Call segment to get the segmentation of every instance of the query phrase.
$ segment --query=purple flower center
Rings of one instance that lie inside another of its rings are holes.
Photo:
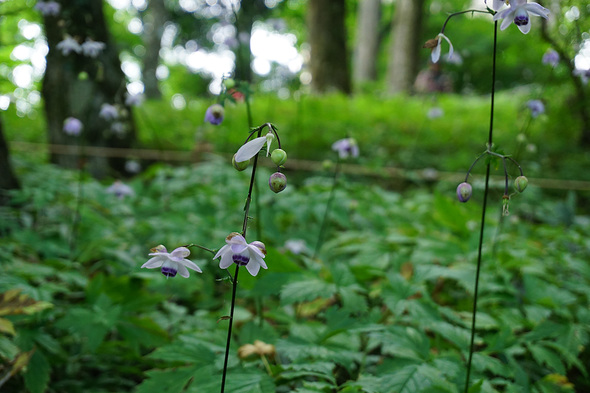
[[[177,273],[177,270],[174,268],[170,266],[163,265],[161,269],[162,274],[163,274],[167,277],[175,277]]]
[[[232,256],[233,262],[240,266],[244,266],[248,264],[249,260],[249,256],[248,255],[240,254],[233,254]]]
[[[514,19],[514,23],[518,26],[523,26],[528,24],[529,20],[528,15],[516,15]]]

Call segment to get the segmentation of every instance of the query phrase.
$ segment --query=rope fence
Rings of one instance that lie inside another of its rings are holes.
[[[211,154],[211,150],[207,146],[192,151],[180,150],[138,149],[89,146],[84,146],[84,155],[89,156],[116,158],[128,158],[169,162],[197,162],[205,160],[207,154]],[[355,164],[342,164],[341,172],[351,175],[366,176],[384,179],[398,179],[414,181],[438,181],[458,183],[464,180],[466,174],[458,172],[449,172],[439,171],[431,168],[419,169],[407,169],[392,167],[372,168]],[[8,141],[11,150],[24,152],[39,151],[46,153],[69,155],[78,155],[80,151],[79,146],[24,142],[20,141]],[[582,191],[590,191],[590,181],[540,178],[529,178],[529,184],[546,189]],[[323,163],[317,161],[288,158],[288,170],[316,172],[323,171]],[[504,176],[491,176],[492,184],[503,188]],[[233,153],[215,153],[219,156],[230,158]]]

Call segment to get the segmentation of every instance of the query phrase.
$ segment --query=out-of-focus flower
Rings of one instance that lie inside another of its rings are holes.
[[[243,236],[236,232],[234,232],[227,236],[225,240],[227,244],[222,247],[216,254],[213,259],[221,258],[220,261],[220,268],[226,269],[234,263],[238,264],[240,266],[245,266],[252,276],[256,276],[261,268],[267,269],[267,266],[264,261],[264,257],[266,256],[266,249],[264,244],[259,241],[255,241],[248,244]]]
[[[583,84],[587,84],[589,79],[590,79],[590,69],[585,69],[587,70],[581,69],[575,69],[573,72],[573,74],[580,77]]]
[[[442,117],[444,115],[444,111],[439,107],[434,107],[428,110],[427,117],[430,119],[434,119]]]
[[[246,344],[238,348],[238,355],[242,360],[252,355],[265,356],[274,356],[275,352],[275,345],[265,343],[259,340],[255,340],[253,344]]]
[[[265,143],[267,144],[267,155],[274,136],[271,131],[265,136],[259,137],[252,140],[242,145],[235,155],[235,162],[242,162],[250,160],[253,157],[261,150]]]
[[[359,149],[356,140],[353,138],[344,138],[346,139],[341,139],[333,143],[332,150],[336,151],[341,159],[345,159],[349,157],[355,158],[359,156]]]
[[[81,46],[82,51],[83,55],[93,58],[95,58],[106,48],[106,44],[103,42],[95,41],[87,38],[86,40]]]
[[[446,63],[455,65],[459,66],[463,64],[463,60],[461,55],[457,52],[453,52],[452,55],[449,53],[443,56],[443,59]]]
[[[431,56],[431,61],[436,64],[439,60],[441,55],[441,46],[443,37],[447,41],[449,45],[449,49],[448,58],[450,59],[453,57],[454,49],[452,44],[449,38],[444,35],[443,33],[439,33],[435,38],[436,44],[432,49]],[[432,45],[427,42],[426,47],[430,47]]]
[[[202,273],[202,271],[195,263],[185,258],[190,255],[190,250],[185,247],[178,247],[170,253],[168,253],[166,247],[160,245],[150,250],[152,252],[148,255],[153,257],[140,267],[149,269],[161,267],[161,272],[168,277],[174,277],[178,273],[183,277],[188,278],[190,274],[187,268],[189,268],[197,272]]]
[[[128,106],[140,106],[143,102],[145,98],[142,94],[128,94],[125,100],[125,104]]]
[[[57,42],[56,48],[61,51],[64,56],[68,56],[71,52],[80,53],[82,50],[82,48],[78,42],[78,41],[71,37],[72,36],[67,35],[63,40],[58,43]]]
[[[535,118],[544,113],[545,113],[545,107],[542,101],[540,100],[534,99],[536,100],[529,100],[527,103],[527,107],[530,109],[532,118]]]
[[[54,1],[38,1],[34,8],[38,10],[43,16],[55,16],[59,15],[61,9],[61,5],[58,3]]]
[[[125,162],[125,170],[129,173],[135,174],[140,172],[141,168],[141,167],[140,163],[134,160],[129,160]]]
[[[121,199],[122,199],[127,196],[132,196],[135,194],[133,189],[119,180],[116,180],[113,184],[106,189],[106,192],[112,194]]]
[[[103,103],[100,110],[99,115],[99,117],[103,118],[104,120],[111,121],[116,119],[119,117],[119,113],[116,107],[113,105],[107,103]]]
[[[506,4],[505,0],[493,0],[491,8],[495,11],[497,11]],[[487,7],[487,0],[483,0],[486,5]]]
[[[285,242],[284,247],[287,250],[293,253],[294,254],[299,254],[308,250],[305,241],[301,239],[290,239]]]
[[[224,107],[219,104],[214,104],[209,107],[206,111],[204,121],[210,123],[214,125],[220,125],[224,118]]]
[[[527,0],[512,0],[508,8],[499,12],[494,15],[493,20],[496,21],[503,19],[500,28],[501,30],[505,30],[513,21],[522,33],[526,34],[530,31],[531,25],[529,14],[540,16],[547,19],[550,11],[537,3],[527,3]]]
[[[64,120],[63,130],[67,135],[76,136],[80,135],[81,131],[83,130],[83,126],[82,122],[78,119],[73,117],[69,117]]]
[[[560,58],[558,52],[553,49],[548,49],[545,53],[542,58],[542,63],[551,65],[552,67],[556,67],[559,62]]]
[[[126,127],[124,123],[120,122],[115,122],[111,124],[110,128],[113,133],[119,137],[124,137],[126,132]]]

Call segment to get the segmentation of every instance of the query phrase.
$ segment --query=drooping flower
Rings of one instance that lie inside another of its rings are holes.
[[[547,19],[550,11],[537,3],[527,3],[527,0],[513,0],[508,8],[499,12],[494,15],[493,20],[496,21],[503,19],[500,28],[501,30],[505,30],[513,21],[522,33],[526,34],[530,31],[531,25],[529,14],[540,16]]]
[[[544,113],[545,113],[545,108],[543,102],[540,100],[534,99],[536,100],[529,100],[527,103],[527,107],[530,109],[532,118],[535,118]]]
[[[213,259],[221,258],[220,261],[220,268],[226,269],[234,263],[240,266],[245,266],[252,276],[256,276],[261,268],[267,269],[267,265],[264,261],[264,257],[266,256],[266,249],[264,244],[259,241],[255,241],[248,244],[243,236],[236,232],[233,232],[227,236],[225,240],[227,244],[222,247],[216,254]]]
[[[67,135],[76,136],[80,135],[81,132],[83,128],[83,124],[82,123],[79,119],[73,117],[69,117],[64,120],[63,130]]]
[[[492,9],[495,11],[497,11],[506,4],[505,0],[493,0],[492,3]],[[483,0],[486,5],[487,7],[487,0]]]
[[[359,156],[359,149],[355,139],[353,138],[347,138],[336,141],[332,144],[332,150],[336,151],[341,159],[345,159],[349,157],[355,158]]]
[[[219,125],[223,121],[224,115],[224,107],[219,104],[214,104],[207,108],[205,116],[204,121],[209,123],[213,125]]]
[[[87,38],[86,40],[81,46],[82,51],[83,55],[93,58],[95,58],[106,48],[106,44],[103,42],[95,41]]]
[[[202,271],[195,263],[185,258],[190,255],[190,250],[185,247],[178,247],[170,253],[168,253],[166,247],[160,245],[150,250],[152,252],[148,255],[153,257],[140,267],[149,269],[161,267],[161,272],[168,277],[174,277],[177,273],[183,277],[188,278],[190,274],[187,268],[189,268],[197,272],[202,273]]]
[[[465,182],[459,184],[456,191],[457,193],[458,200],[461,202],[467,202],[470,198],[472,194],[472,187],[469,183]]]
[[[71,37],[72,36],[67,35],[65,38],[56,45],[56,48],[61,51],[64,56],[68,56],[71,52],[80,53],[82,50],[82,48],[78,42],[78,41]]]
[[[453,56],[454,49],[452,44],[449,38],[444,35],[443,33],[439,33],[435,38],[436,42],[436,46],[432,49],[431,55],[431,59],[433,63],[437,63],[439,61],[441,54],[441,45],[443,37],[449,44],[449,50],[448,57],[450,60]]]
[[[43,16],[55,16],[59,15],[61,9],[61,5],[58,3],[54,1],[38,1],[34,8],[38,10]]]
[[[542,58],[542,63],[551,65],[552,67],[556,67],[559,62],[560,58],[558,52],[553,49],[549,49],[545,53]]]
[[[265,136],[259,137],[252,140],[242,145],[235,155],[235,162],[242,162],[250,160],[253,157],[261,150],[265,143],[267,144],[267,155],[269,154],[270,148],[274,136],[271,131]]]
[[[116,180],[113,184],[106,189],[107,194],[108,193],[113,194],[120,199],[122,199],[127,196],[132,196],[135,194],[133,189],[119,180]]]
[[[119,115],[117,108],[113,105],[107,103],[103,103],[100,110],[99,115],[99,117],[103,118],[104,120],[111,121],[116,119],[120,116]]]

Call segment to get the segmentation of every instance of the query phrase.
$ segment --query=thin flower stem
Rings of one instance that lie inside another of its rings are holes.
[[[224,363],[222,378],[221,387],[220,393],[224,393],[225,389],[225,385],[229,355],[231,338],[232,331],[235,301],[237,289],[237,281],[239,270],[239,265],[236,264],[236,266],[233,279],[232,294],[230,311],[228,331],[226,343]]]
[[[216,253],[216,251],[203,246],[196,244],[192,243],[185,246],[185,247],[189,248],[192,247],[196,247],[209,252],[215,255]]]
[[[338,155],[337,157],[333,179],[333,185],[331,190],[329,196],[319,232],[317,241],[312,258],[315,259],[320,250],[323,242],[324,234],[326,229],[328,216],[331,208],[332,201],[333,201],[338,182],[337,181],[338,176],[340,172],[340,156]]]
[[[474,347],[477,307],[479,283],[480,274],[482,262],[482,254],[484,233],[487,202],[489,187],[490,171],[491,165],[488,161],[486,168],[486,172],[484,192],[479,239],[477,262],[474,292],[472,315],[471,332],[470,343],[464,392],[467,393],[469,389],[469,385]],[[490,115],[490,122],[488,140],[488,148],[492,146],[493,138],[494,101],[495,95],[496,65],[497,41],[497,32],[498,24],[496,20],[494,24],[493,59],[492,70],[491,104]]]
[[[257,238],[260,238],[262,229],[261,228],[260,212],[258,183],[254,182],[255,189],[254,200],[255,210],[255,214],[256,214],[255,218],[256,232]],[[253,127],[253,119],[250,102],[249,97],[249,93],[245,97],[246,108],[247,114],[248,127],[251,128]],[[261,135],[259,131],[259,135]]]
[[[445,21],[441,30],[441,34],[442,32],[443,34],[447,24],[452,17],[460,15],[467,13],[484,13],[486,14],[491,13],[493,14],[491,10],[485,10],[487,11],[481,10],[471,9],[469,10],[465,10],[453,13],[448,15],[447,19]]]

